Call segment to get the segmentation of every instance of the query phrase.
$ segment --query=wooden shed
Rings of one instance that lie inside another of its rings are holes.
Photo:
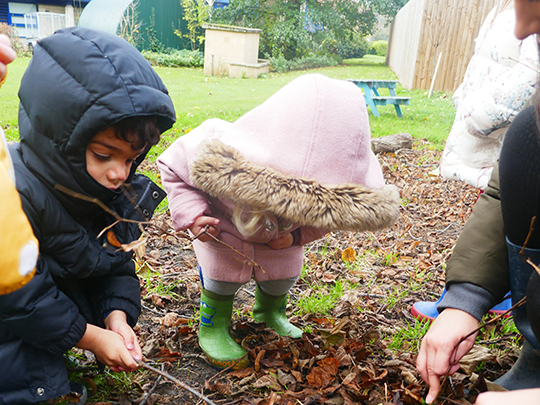
[[[455,91],[462,81],[468,64],[474,52],[474,40],[478,34],[481,26],[490,11],[495,7],[501,7],[512,2],[503,0],[410,0],[400,11],[392,23],[387,55],[387,65],[395,72],[403,86],[410,89],[430,89],[433,73],[440,57],[440,61],[433,89],[435,91]],[[436,51],[434,43],[440,43]]]

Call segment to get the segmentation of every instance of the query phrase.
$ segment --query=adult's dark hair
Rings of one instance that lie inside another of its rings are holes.
[[[158,143],[160,139],[160,131],[157,122],[156,117],[152,116],[137,116],[135,117],[130,117],[122,120],[115,125],[116,135],[119,138],[132,144],[132,150],[138,150],[145,148],[147,150]]]

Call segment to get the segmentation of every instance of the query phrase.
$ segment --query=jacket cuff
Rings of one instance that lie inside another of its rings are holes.
[[[445,295],[437,306],[437,310],[440,312],[447,308],[459,309],[471,315],[479,321],[481,321],[482,317],[492,306],[496,304],[496,298],[487,290],[474,284],[468,283],[456,283],[447,286],[447,290]]]
[[[141,308],[134,305],[135,304],[124,299],[116,297],[112,297],[102,304],[98,310],[98,314],[101,314],[100,319],[98,319],[99,326],[104,327],[104,320],[108,314],[115,310],[120,310],[126,314],[127,322],[132,328],[136,325],[141,312]]]
[[[70,333],[63,339],[57,342],[56,344],[49,346],[48,350],[53,353],[57,355],[63,355],[63,354],[77,345],[83,337],[86,332],[87,326],[87,322],[85,318],[81,315],[79,315],[73,325],[72,325]]]

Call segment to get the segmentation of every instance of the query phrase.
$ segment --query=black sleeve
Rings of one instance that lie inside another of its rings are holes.
[[[21,339],[29,344],[60,355],[77,344],[85,333],[87,322],[80,314],[77,306],[65,295],[60,291],[49,273],[47,262],[41,257],[38,262],[35,275],[31,281],[20,289],[9,294],[0,296],[0,315],[1,327],[5,327]]]

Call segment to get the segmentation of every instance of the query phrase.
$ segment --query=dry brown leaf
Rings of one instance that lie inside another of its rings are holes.
[[[147,239],[141,238],[140,239],[133,241],[128,244],[122,244],[121,247],[124,252],[129,252],[133,250],[138,250],[145,245]]]
[[[264,356],[266,352],[266,350],[262,349],[257,355],[254,364],[254,368],[256,372],[260,371],[260,362],[261,360]]]
[[[269,374],[263,376],[254,382],[253,385],[254,388],[263,388],[267,387],[273,390],[278,391],[282,391],[283,389],[277,379],[274,375]]]
[[[317,362],[318,366],[313,368],[309,375],[307,377],[308,382],[313,386],[317,388],[324,388],[331,384],[334,380],[338,370],[339,366],[338,360],[333,357],[327,357]]]
[[[295,377],[291,374],[288,374],[284,372],[280,369],[278,369],[277,375],[278,380],[280,384],[286,387],[290,385],[294,384],[297,382]]]
[[[238,370],[234,370],[228,373],[228,375],[232,377],[236,377],[241,379],[247,377],[247,376],[251,376],[254,372],[253,368],[249,367],[247,368]]]
[[[179,315],[176,313],[170,312],[160,319],[160,323],[164,326],[168,328],[176,325],[177,319],[178,321]]]
[[[476,369],[481,362],[487,362],[495,360],[495,356],[492,351],[485,347],[477,344],[475,344],[467,354],[463,356],[459,362],[461,368],[466,374],[471,375]]]
[[[327,283],[331,283],[335,282],[338,275],[335,273],[325,272],[327,273],[324,273],[321,279],[321,281]]]

